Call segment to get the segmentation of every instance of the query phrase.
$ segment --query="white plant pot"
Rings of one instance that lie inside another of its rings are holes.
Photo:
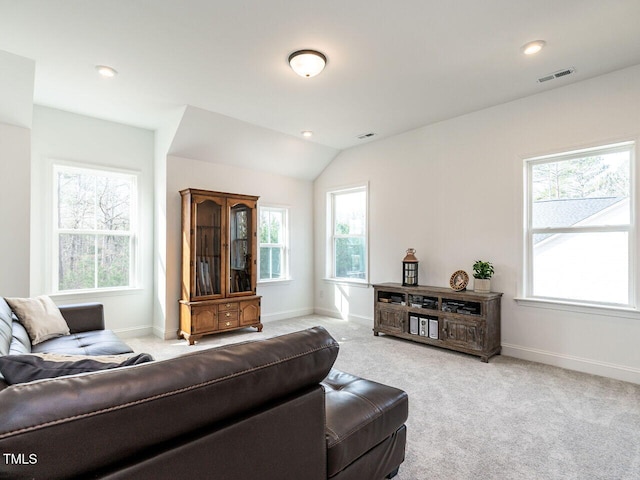
[[[474,291],[480,293],[489,293],[491,290],[491,284],[490,286],[491,280],[489,279],[480,279],[474,278]]]

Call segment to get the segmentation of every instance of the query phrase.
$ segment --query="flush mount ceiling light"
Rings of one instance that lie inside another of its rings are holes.
[[[537,40],[528,43],[521,47],[522,52],[526,55],[532,55],[538,53],[546,44],[547,43],[543,40]]]
[[[290,55],[288,60],[290,65],[294,72],[303,77],[308,78],[315,76],[321,72],[324,68],[327,60],[325,55],[315,50],[301,50],[294,52]]]
[[[312,136],[313,136],[313,132],[308,130],[301,132],[302,136],[308,138]]]
[[[101,76],[111,78],[116,76],[118,72],[113,68],[109,66],[103,65],[96,65],[96,69]]]

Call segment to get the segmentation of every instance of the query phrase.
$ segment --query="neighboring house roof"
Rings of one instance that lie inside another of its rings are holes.
[[[622,197],[602,197],[596,198],[560,199],[552,200],[538,201],[533,203],[533,217],[535,224],[541,226],[554,227],[571,226],[581,221],[622,200]]]
[[[533,203],[532,208],[532,218],[534,222],[534,227],[561,227],[571,226],[584,221],[590,217],[599,213],[624,199],[626,197],[601,197],[595,198],[559,199],[539,201]],[[536,243],[546,238],[551,235],[536,235]]]

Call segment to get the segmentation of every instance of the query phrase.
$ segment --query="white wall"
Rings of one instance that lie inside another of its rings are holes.
[[[290,210],[291,270],[291,281],[277,284],[258,284],[257,293],[262,296],[262,322],[308,314],[313,312],[313,225],[312,216],[313,186],[311,181],[303,180],[225,165],[169,155],[167,159],[166,217],[167,221],[167,251],[166,270],[167,278],[166,325],[165,338],[174,338],[179,325],[178,301],[180,296],[181,262],[181,198],[179,191],[188,188],[194,188],[260,196],[259,204],[288,206]]]
[[[29,296],[29,269],[30,213],[31,131],[35,61],[0,50],[0,128],[0,223],[2,230],[0,237],[0,262],[3,272],[0,276],[0,296]]]
[[[0,235],[0,263],[2,270],[0,277],[0,295],[22,297],[29,296],[29,264],[30,214],[30,173],[31,131],[26,128],[0,123],[0,225],[2,225],[2,235]]]
[[[47,276],[51,273],[47,268],[51,261],[49,236],[51,227],[51,168],[53,160],[61,160],[101,166],[131,170],[139,172],[139,192],[141,231],[139,242],[140,247],[141,283],[138,289],[119,292],[80,294],[59,294],[51,297],[59,304],[92,301],[104,303],[107,328],[113,329],[122,336],[151,333],[153,310],[153,190],[154,133],[151,131],[39,106],[35,106],[32,133],[31,258],[31,295],[50,294]]]
[[[0,123],[31,129],[33,111],[33,101],[35,70],[35,64],[33,60],[0,50],[0,104]]]
[[[372,325],[373,307],[372,289],[337,285],[324,281],[326,219],[325,192],[334,187],[368,181],[370,186],[370,270],[372,283],[401,280],[401,261],[408,247],[416,248],[420,266],[420,284],[447,286],[451,273],[460,268],[470,272],[474,259],[490,260],[496,268],[491,290],[504,292],[502,308],[502,346],[506,354],[640,383],[640,316],[636,313],[625,314],[588,310],[535,307],[516,302],[522,270],[522,172],[523,158],[628,139],[640,140],[640,66],[631,68],[456,118],[342,152],[314,182],[316,292],[315,303],[317,312],[346,316]]]
[[[166,276],[167,252],[166,244],[167,234],[166,190],[167,174],[167,155],[172,141],[184,112],[184,108],[180,108],[174,112],[173,118],[169,118],[164,125],[155,132],[154,173],[154,294],[153,317],[153,332],[156,337],[164,338],[166,329],[166,309],[167,305]]]

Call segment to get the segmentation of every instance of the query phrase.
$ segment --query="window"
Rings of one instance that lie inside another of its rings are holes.
[[[95,169],[54,165],[54,263],[53,267],[54,275],[53,285],[56,292],[135,286],[134,261],[135,257],[136,231],[137,179],[135,175]]]
[[[336,279],[345,279],[359,281],[366,281],[368,277],[367,212],[367,186],[352,188],[328,193],[328,201],[330,210],[330,256],[331,262],[329,277]]]
[[[626,142],[591,149],[529,159],[525,161],[526,169],[526,240],[525,295],[529,297],[605,305],[634,306],[635,274],[633,270],[636,244],[633,201],[634,142]]]
[[[289,278],[288,243],[288,209],[282,208],[260,206],[259,211],[259,234],[260,238],[259,247],[259,280],[263,281],[276,280],[283,280]]]

